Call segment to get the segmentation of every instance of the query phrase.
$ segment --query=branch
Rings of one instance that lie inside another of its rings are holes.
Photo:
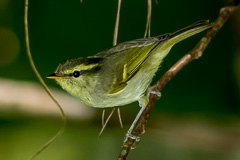
[[[174,65],[161,77],[159,81],[152,86],[152,90],[161,92],[162,90],[171,79],[185,66],[193,60],[198,58],[201,57],[203,52],[211,40],[233,12],[234,11],[239,7],[239,2],[239,1],[232,5],[228,5],[222,8],[221,8],[219,17],[218,17],[214,23],[214,25],[206,34],[195,47],[194,49],[193,49],[187,54],[183,57]],[[141,134],[145,133],[147,121],[150,114],[158,97],[154,94],[150,94],[149,98],[149,102],[146,108],[139,119],[138,123],[137,123],[135,128],[132,133],[133,135],[138,136]],[[121,150],[119,155],[118,160],[125,160],[127,157],[135,141],[134,139],[127,138],[129,139],[121,145]]]

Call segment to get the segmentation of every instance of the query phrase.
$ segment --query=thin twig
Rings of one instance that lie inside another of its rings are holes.
[[[103,109],[102,116],[102,126],[104,126],[105,120],[105,109]]]
[[[219,16],[215,22],[214,25],[199,42],[194,49],[193,49],[176,63],[176,64],[167,71],[156,84],[152,86],[153,90],[161,92],[161,91],[172,78],[185,66],[190,62],[195,59],[198,59],[202,54],[205,49],[211,40],[215,35],[217,32],[229,17],[232,13],[234,11],[239,7],[239,3],[235,3],[235,5],[227,6],[223,7],[220,11],[220,15]],[[157,99],[157,95],[151,94],[150,93],[149,102],[146,108],[142,114],[135,128],[132,133],[133,135],[138,136],[144,133],[146,128],[147,121],[153,107]],[[135,141],[134,139],[128,138],[128,140],[121,146],[121,150],[119,155],[118,160],[125,160],[130,152],[131,148]]]
[[[121,117],[120,108],[118,108],[118,114],[119,122],[122,129],[123,127],[122,118]]]
[[[120,14],[121,3],[121,0],[118,0],[118,7],[116,20],[114,34],[113,45],[114,47],[117,43],[118,33],[119,26]]]
[[[112,116],[113,112],[114,114],[115,108],[113,108],[111,113],[109,115],[105,123],[105,109],[103,109],[102,116],[102,128],[100,132],[98,137],[100,137],[106,126]],[[118,114],[119,122],[122,129],[123,127],[122,121],[121,117],[120,108],[116,108],[118,109]]]
[[[31,54],[29,40],[28,22],[28,10],[29,0],[25,0],[25,4],[24,19],[25,38],[26,44],[27,55],[29,59],[30,64],[36,76],[47,93],[50,97],[55,103],[59,109],[61,113],[62,119],[62,125],[60,129],[54,137],[53,137],[37,151],[30,159],[32,160],[34,159],[43,151],[51,144],[59,138],[63,133],[65,129],[66,123],[66,117],[64,112],[62,108],[49,89],[36,68],[33,60]]]
[[[109,121],[113,114],[116,108],[113,108],[106,121],[102,127],[102,128],[98,136],[99,139],[101,135]]]
[[[151,38],[150,34],[151,24],[151,18],[152,8],[152,4],[151,0],[148,0],[148,9],[147,20],[146,27],[144,35],[144,39],[145,38],[147,37],[147,33],[149,38],[150,36]]]

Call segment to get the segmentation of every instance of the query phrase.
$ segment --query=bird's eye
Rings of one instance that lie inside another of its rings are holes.
[[[81,74],[81,72],[79,71],[74,71],[73,73],[73,77],[78,78]]]

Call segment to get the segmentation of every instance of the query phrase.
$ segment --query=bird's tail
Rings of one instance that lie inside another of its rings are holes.
[[[209,28],[213,26],[213,23],[209,23],[209,21],[207,20],[202,20],[204,21],[200,21],[189,26],[173,33],[170,36],[168,42],[171,43],[167,45],[173,45],[191,36],[203,31],[204,30]]]

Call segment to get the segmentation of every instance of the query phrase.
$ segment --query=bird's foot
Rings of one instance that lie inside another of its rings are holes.
[[[149,87],[148,89],[147,96],[148,97],[151,95],[149,94],[153,94],[157,95],[158,99],[161,98],[161,92],[155,90]]]
[[[140,137],[138,136],[133,135],[128,131],[125,136],[124,141],[124,143],[127,142],[127,141],[129,138],[133,140],[135,140],[133,146],[132,144],[131,149],[135,149],[137,144],[140,142]]]

